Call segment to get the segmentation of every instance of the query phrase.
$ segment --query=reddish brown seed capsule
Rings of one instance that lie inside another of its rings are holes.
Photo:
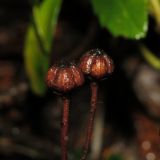
[[[46,81],[46,83],[48,87],[56,90],[56,91],[65,93],[71,91],[71,90],[80,86],[83,85],[84,81],[84,78],[82,73],[80,69],[75,65],[70,65],[72,66],[60,67],[56,66],[52,66],[49,70],[47,74]]]
[[[94,49],[90,51],[85,54],[80,60],[79,66],[84,74],[88,75],[93,78],[98,79],[96,80],[103,78],[107,75],[112,73],[114,69],[114,65],[112,59],[107,55],[106,55],[104,51],[99,49]]]

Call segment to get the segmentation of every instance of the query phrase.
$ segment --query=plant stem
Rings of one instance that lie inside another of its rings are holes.
[[[95,82],[91,82],[90,86],[91,88],[92,94],[90,104],[91,105],[89,119],[88,124],[86,137],[85,141],[83,154],[81,160],[86,160],[89,150],[90,144],[91,144],[92,132],[93,128],[94,120],[96,109],[97,102],[97,98],[98,84]]]
[[[67,150],[68,134],[68,123],[69,113],[69,109],[70,101],[68,97],[64,96],[63,99],[63,115],[62,119],[61,134],[61,156],[62,158],[60,159],[65,160],[69,159],[68,158],[67,154]]]

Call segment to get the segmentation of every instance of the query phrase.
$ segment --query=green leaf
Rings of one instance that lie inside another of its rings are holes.
[[[115,36],[121,36],[133,39],[138,39],[143,37],[147,34],[146,33],[148,26],[148,20],[147,22],[148,16],[148,1],[146,0],[92,0],[93,8],[95,12],[98,17],[100,22],[103,27],[107,27],[110,32]]]
[[[156,57],[149,49],[144,46],[140,46],[142,47],[140,48],[143,56],[148,63],[153,67],[158,70],[160,70],[160,58]]]
[[[41,95],[45,94],[46,88],[44,79],[49,66],[49,62],[51,50],[52,43],[53,39],[53,35],[55,31],[57,20],[60,9],[61,4],[61,0],[43,0],[43,2],[39,5],[35,5],[33,8],[33,13],[34,23],[31,23],[29,27],[28,31],[26,35],[26,39],[24,49],[24,54],[25,66],[26,70],[33,92],[39,95]],[[40,44],[39,40],[41,41],[45,52],[42,50],[42,46]],[[36,32],[36,30],[38,34],[38,38]]]
[[[149,0],[149,9],[150,13],[156,21],[158,26],[160,26],[160,0]]]

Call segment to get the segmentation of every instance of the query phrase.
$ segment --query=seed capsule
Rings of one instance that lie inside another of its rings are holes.
[[[80,60],[79,66],[84,74],[87,75],[88,75],[93,78],[98,80],[99,79],[103,78],[107,75],[112,73],[114,69],[114,65],[112,59],[102,50],[98,49],[94,49],[92,50],[87,52]]]
[[[52,66],[48,71],[46,79],[46,83],[48,87],[54,89],[59,92],[65,93],[71,91],[71,90],[76,88],[84,84],[84,79],[82,71],[75,65],[71,65],[69,66],[64,66],[60,67],[56,66]]]

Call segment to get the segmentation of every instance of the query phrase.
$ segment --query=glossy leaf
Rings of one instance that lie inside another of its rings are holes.
[[[54,34],[57,21],[57,19],[60,9],[61,4],[61,0],[45,0],[39,5],[35,5],[33,8],[33,13],[34,23],[31,23],[28,30],[26,37],[24,52],[24,57],[26,70],[31,86],[32,89],[34,93],[41,95],[45,94],[46,88],[44,79],[49,66],[49,62],[50,56],[53,37],[53,33]],[[39,40],[40,40],[43,46],[41,46]],[[37,36],[38,33],[38,38]]]
[[[146,33],[148,26],[147,17],[148,9],[148,5],[147,0],[92,0],[93,8],[95,12],[95,13],[98,17],[100,22],[103,27],[107,27],[110,32],[115,36],[121,36],[133,39],[138,39],[143,37],[147,34]]]

